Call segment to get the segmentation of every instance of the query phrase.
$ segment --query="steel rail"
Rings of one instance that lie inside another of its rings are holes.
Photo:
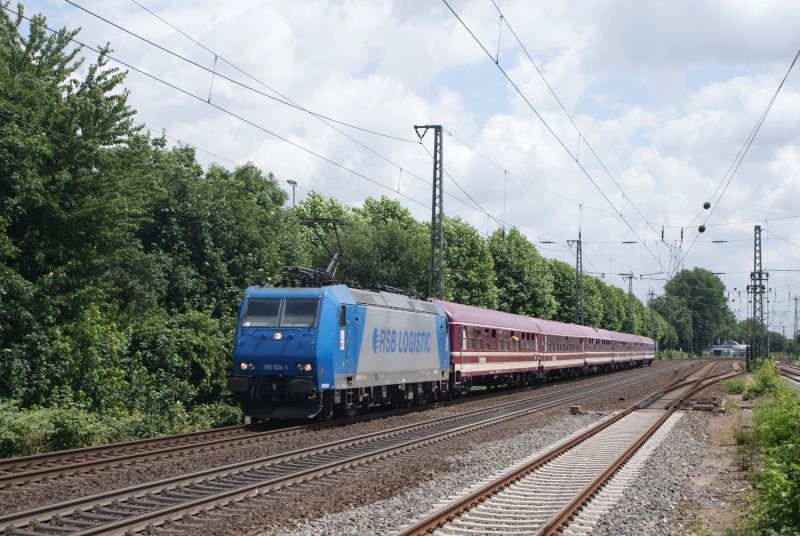
[[[579,436],[575,437],[513,470],[494,481],[487,483],[436,512],[402,529],[395,536],[408,536],[432,533],[453,519],[477,506],[487,499],[571,450],[578,445],[631,414],[653,399],[649,397],[643,401],[630,407],[611,418],[592,427]],[[739,371],[717,374],[711,378],[688,381],[678,381],[673,384],[673,389],[686,387],[687,383],[695,385],[683,395],[684,399],[712,384],[727,375],[737,375]],[[554,526],[567,510],[566,506],[556,514],[559,518],[555,518],[544,527]],[[666,412],[659,420],[659,426],[676,410],[677,404]],[[647,433],[647,439],[658,428],[652,427]],[[647,440],[641,438],[636,442],[637,448]],[[606,482],[598,477],[597,482]],[[578,502],[577,497],[570,504]],[[585,499],[577,505],[583,505]],[[620,461],[616,468],[622,465]],[[616,472],[615,469],[607,474]],[[569,513],[574,512],[574,507]],[[537,534],[544,533],[540,530]]]
[[[667,420],[671,416],[676,412],[680,404],[671,404],[669,408],[665,410],[662,416],[647,430],[610,465],[601,473],[577,496],[552,517],[540,530],[536,532],[535,536],[548,536],[556,534],[582,506],[588,502]],[[682,403],[721,379],[719,374],[705,379],[698,379],[697,384],[683,395],[680,401]],[[732,377],[741,373],[739,371],[723,373],[722,377]]]
[[[800,368],[787,365],[780,365],[779,370],[781,375],[791,380],[796,382],[800,382]]]
[[[544,394],[467,413],[395,428],[259,459],[226,466],[101,494],[0,517],[0,525],[10,525],[9,529],[23,527],[45,516],[64,516],[64,523],[68,515],[81,508],[106,507],[113,504],[118,509],[122,501],[148,497],[165,490],[178,490],[179,486],[201,483],[208,485],[211,478],[242,477],[246,471],[275,466],[281,461],[288,462],[306,459],[315,454],[330,456],[332,452],[354,445],[361,447],[394,436],[400,442],[386,447],[379,447],[349,458],[313,467],[271,480],[261,480],[249,485],[241,486],[165,508],[143,513],[118,522],[98,526],[95,533],[106,532],[117,526],[123,533],[141,525],[161,522],[178,512],[200,508],[244,497],[267,488],[285,486],[298,479],[305,480],[424,446],[428,444],[490,426],[578,399],[640,381],[641,376],[620,380],[612,377],[592,385],[587,392],[577,386],[566,392]],[[436,426],[458,423],[472,417],[482,417],[492,411],[502,414],[445,430],[435,430]],[[405,432],[424,432],[423,437],[404,441],[399,436]],[[512,406],[518,406],[538,401],[538,405],[510,412],[506,411]],[[83,530],[80,534],[92,534]]]
[[[235,444],[245,444],[276,435],[293,435],[306,430],[342,426],[375,418],[404,414],[431,406],[386,410],[379,414],[367,414],[330,423],[313,423],[259,432],[255,431],[249,432],[248,425],[237,426],[130,441],[21,457],[0,459],[0,489],[16,486],[51,478],[96,470],[102,468],[167,458],[187,450],[198,451],[216,449]],[[488,393],[480,398],[492,398],[509,394],[518,390]],[[473,399],[458,399],[437,403],[441,405],[452,405],[467,402]],[[552,383],[551,385],[562,385],[573,380]],[[601,377],[590,384],[606,380]],[[211,439],[202,440],[203,436]]]
[[[194,453],[209,450],[216,449],[235,444],[245,444],[261,440],[266,437],[278,435],[290,435],[302,431],[306,426],[295,426],[295,427],[227,436],[197,442],[186,442],[171,446],[154,449],[129,452],[122,452],[113,457],[88,459],[81,461],[73,459],[64,465],[57,465],[24,470],[0,475],[0,489],[50,478],[95,470],[102,468],[121,465],[125,465],[142,460],[153,461],[169,457],[177,453],[190,450]],[[59,462],[57,458],[43,458],[48,461]],[[171,436],[169,442],[173,442],[172,438],[177,436]],[[108,452],[107,448],[99,452]]]
[[[215,434],[234,432],[248,428],[244,425],[231,426],[192,432],[134,440],[122,442],[105,444],[31,455],[6,458],[0,458],[0,471],[5,470],[4,467],[24,462],[27,463],[32,463],[49,461],[58,456],[68,457],[73,456],[82,456],[101,452],[105,451],[134,446],[140,446],[172,440],[178,440],[205,435],[210,433]]]

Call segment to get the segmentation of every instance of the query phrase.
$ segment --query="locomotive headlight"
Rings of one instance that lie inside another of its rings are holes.
[[[312,369],[312,365],[309,363],[307,363],[303,365],[303,370],[306,372],[310,372]]]
[[[244,362],[241,362],[240,365],[240,369],[243,370],[247,370],[248,368],[248,364]]]
[[[273,339],[277,341],[282,339],[282,333],[280,332],[276,332],[274,333],[273,334]]]

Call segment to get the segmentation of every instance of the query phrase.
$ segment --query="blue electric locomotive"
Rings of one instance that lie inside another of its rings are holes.
[[[350,413],[375,405],[424,403],[447,393],[450,355],[446,316],[438,305],[398,294],[351,289],[341,284],[315,288],[247,288],[241,303],[235,337],[232,375],[228,386],[241,403],[246,417],[291,419],[295,418],[330,417],[336,412]]]

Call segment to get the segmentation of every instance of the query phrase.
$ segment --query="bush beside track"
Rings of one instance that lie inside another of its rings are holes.
[[[139,412],[112,414],[100,414],[77,407],[59,408],[21,408],[10,401],[1,401],[0,406],[0,457],[27,455],[111,443],[115,443],[143,438],[197,431],[241,423],[241,411],[238,407],[222,404],[196,406],[190,413],[177,403],[172,414],[151,415]]]
[[[742,523],[746,534],[761,534],[780,535],[797,534],[800,529],[800,444],[800,390],[788,387],[782,380],[776,365],[766,360],[747,380],[743,392],[743,399],[756,399],[753,409],[752,428],[744,428],[736,434],[739,447],[740,462],[744,469],[748,469],[754,493],[750,497],[748,510],[743,514]],[[728,387],[742,387],[737,383]]]

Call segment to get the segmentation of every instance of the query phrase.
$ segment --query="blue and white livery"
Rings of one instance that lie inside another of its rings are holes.
[[[229,382],[230,389],[241,402],[246,416],[266,418],[292,418],[329,417],[337,410],[349,412],[375,405],[421,403],[433,400],[447,393],[450,354],[446,316],[438,305],[397,294],[353,289],[341,285],[313,288],[275,288],[253,287],[246,290],[239,311],[233,358],[233,374]]]

